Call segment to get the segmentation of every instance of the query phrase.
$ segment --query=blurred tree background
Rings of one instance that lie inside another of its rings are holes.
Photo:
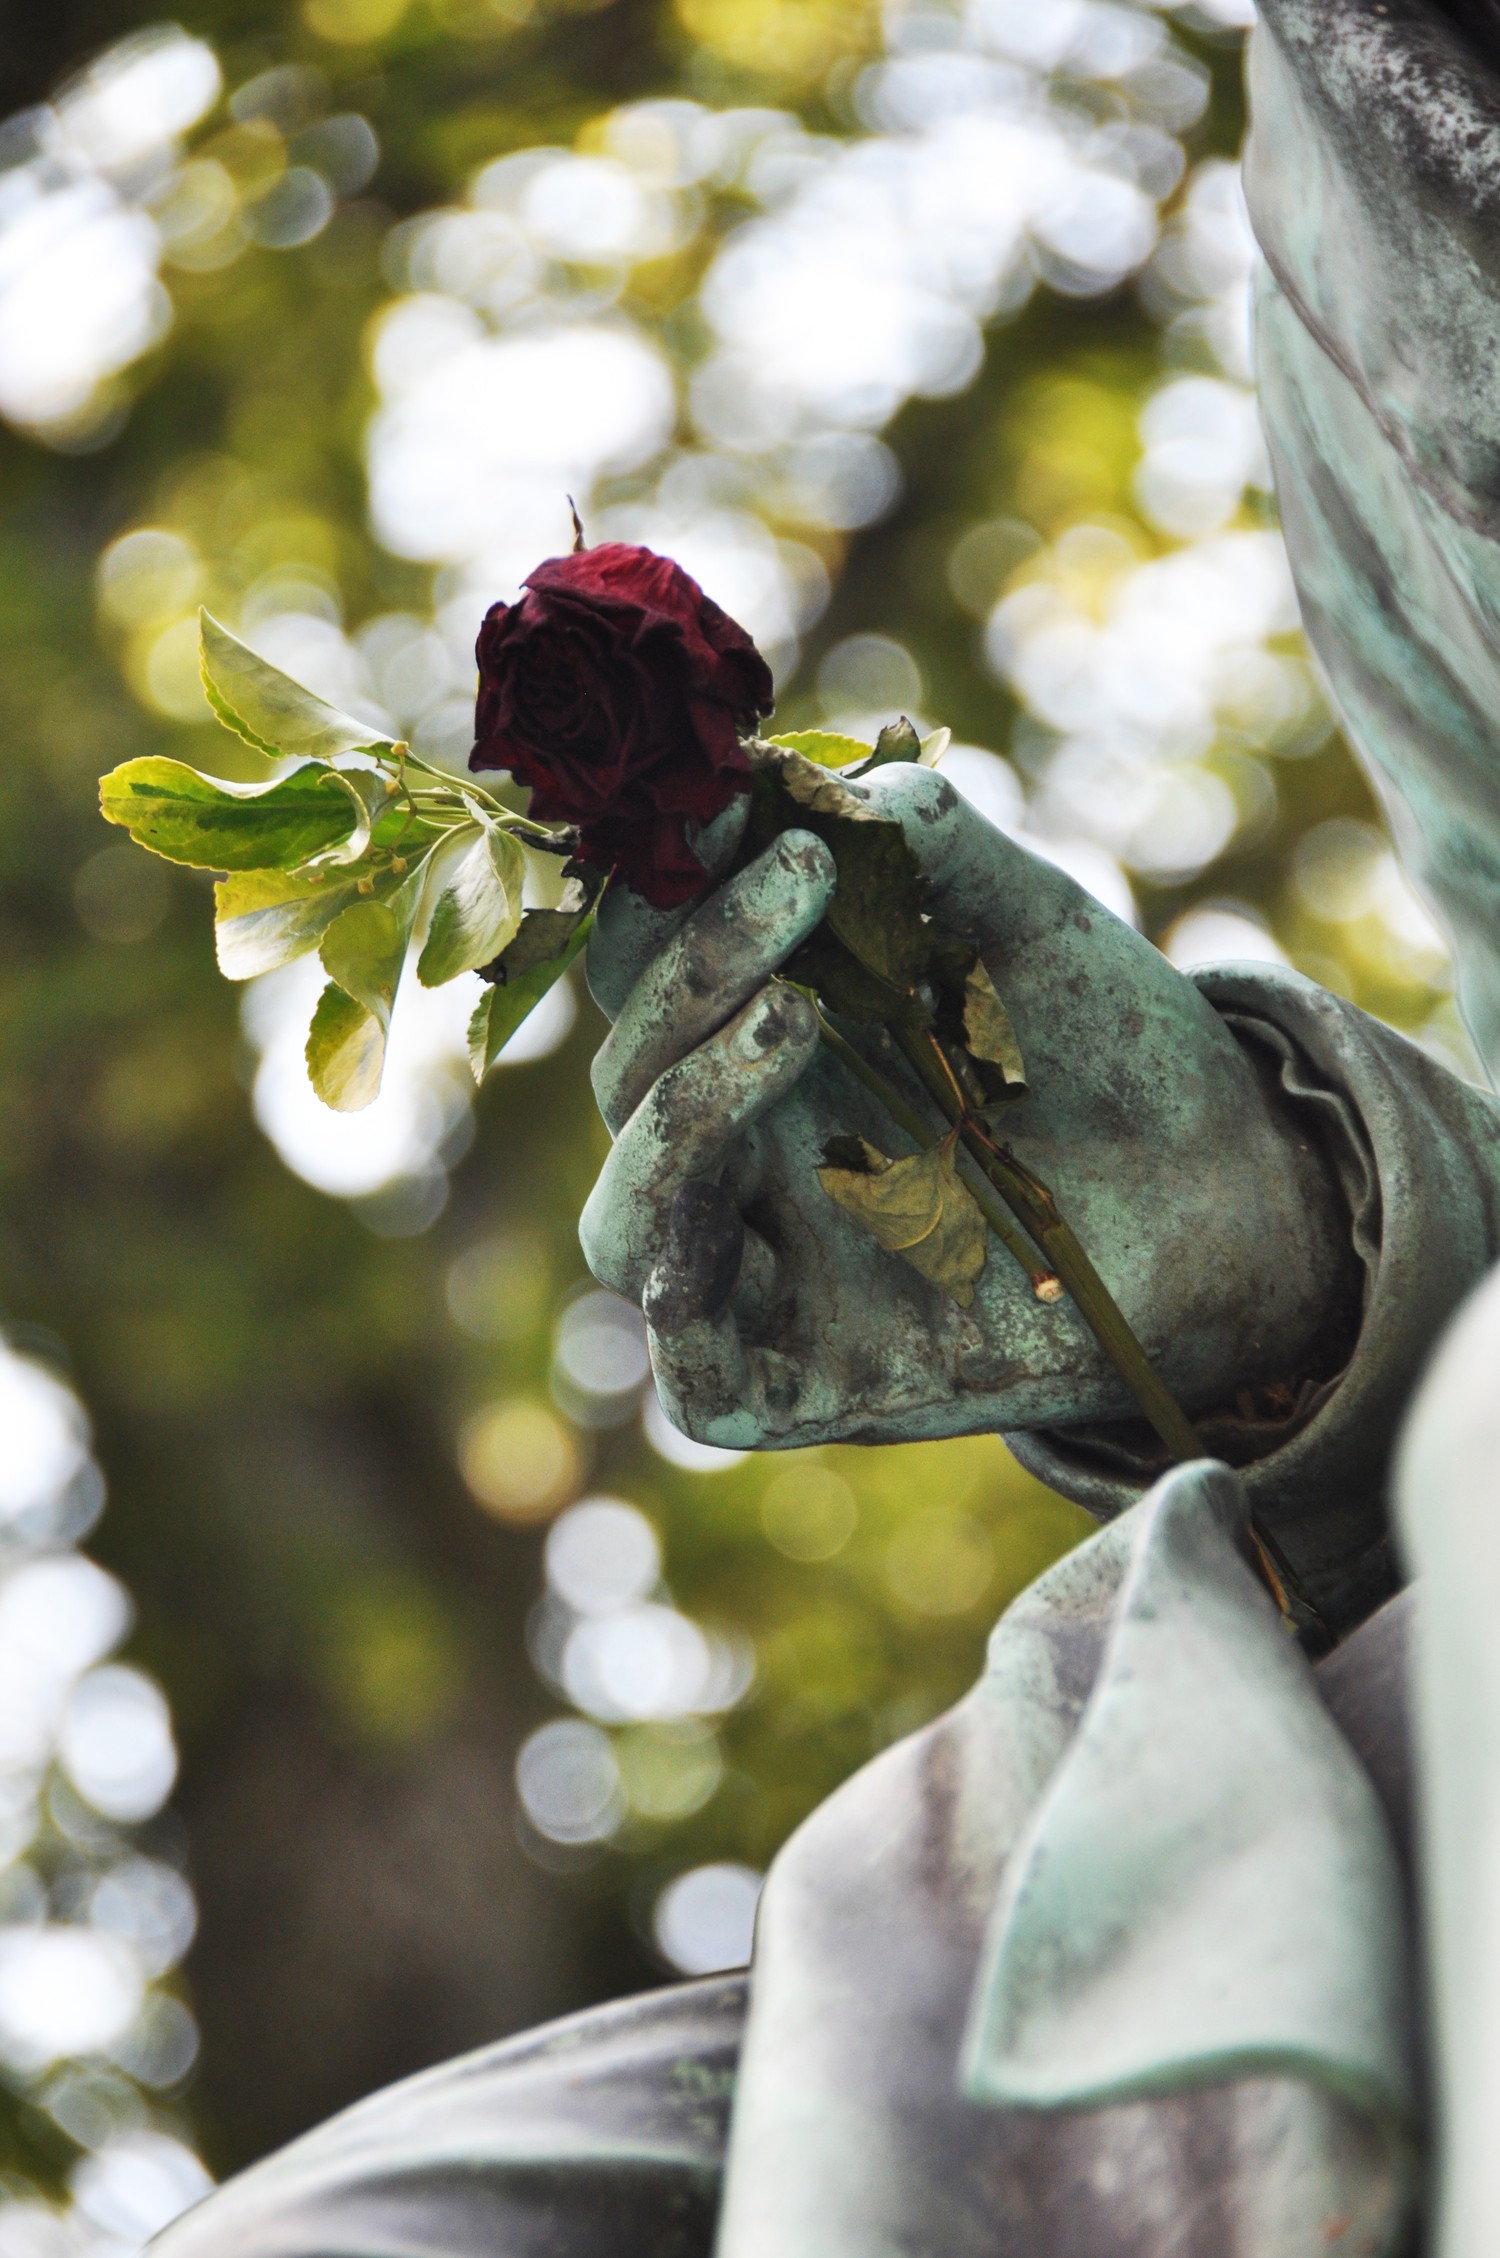
[[[673,1438],[650,1403],[639,1322],[583,1273],[574,1224],[604,1147],[586,1092],[600,1022],[580,987],[534,1026],[475,1101],[452,1009],[408,996],[383,1095],[368,1117],[321,1117],[299,1076],[311,992],[296,967],[238,994],[215,972],[206,887],[118,842],[96,816],[97,774],[148,751],[247,777],[256,759],[209,721],[193,662],[200,600],[289,670],[463,765],[479,614],[564,541],[570,491],[595,537],[640,538],[680,556],[775,659],[782,724],[950,723],[956,783],[1188,965],[1212,956],[1284,956],[1467,1067],[1440,937],[1400,877],[1298,640],[1249,387],[1250,242],[1237,196],[1242,0],[1154,8],[1101,0],[749,0],[185,0],[171,26],[140,0],[64,0],[10,14],[0,44],[0,920],[0,1285],[9,1448],[52,1421],[72,1452],[0,1507],[24,1648],[54,1703],[0,1778],[0,2252],[128,2251],[194,2189],[192,2149],[223,2173],[388,2078],[560,2011],[742,1954],[756,1877],[796,1821],[856,1765],[957,1697],[1004,1602],[1084,1528],[989,1439],[734,1462]],[[126,1668],[99,1662],[127,1630],[100,1582],[34,1597],[83,1540],[135,1603]],[[135,1961],[65,1962],[83,1926]],[[115,2008],[57,2005],[116,1970]]]

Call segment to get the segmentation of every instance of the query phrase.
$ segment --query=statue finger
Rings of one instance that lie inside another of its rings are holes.
[[[643,1298],[657,1395],[670,1422],[692,1439],[721,1448],[740,1450],[798,1446],[838,1438],[848,1428],[847,1408],[836,1379],[818,1370],[816,1363],[768,1346],[746,1344],[730,1305],[716,1313],[684,1316],[654,1271]]]
[[[647,1290],[648,1334],[655,1385],[662,1407],[671,1423],[694,1440],[720,1448],[742,1450],[764,1448],[768,1439],[766,1352],[748,1350],[729,1310],[679,1320],[673,1311],[660,1330],[649,1314],[656,1304],[655,1273]]]
[[[580,1218],[580,1235],[587,1262],[600,1282],[629,1297],[638,1299],[668,1240],[673,1201],[681,1188],[692,1180],[712,1178],[734,1139],[796,1083],[818,1048],[817,1018],[809,1001],[789,985],[773,984],[755,997],[707,1042],[667,1069],[625,1123]]]
[[[665,1243],[642,1296],[657,1389],[668,1418],[693,1439],[729,1448],[757,1448],[767,1439],[766,1362],[760,1353],[747,1350],[729,1302],[741,1269],[747,1235],[739,1210],[722,1186],[697,1179],[681,1187],[673,1199]]]
[[[628,888],[617,884],[609,889],[599,907],[586,958],[587,981],[595,1002],[611,1021],[617,1016],[641,974],[694,911],[691,902],[672,910],[657,910]],[[691,841],[706,870],[705,886],[733,861],[749,817],[749,794],[741,793]]]
[[[828,849],[808,832],[790,831],[780,836],[756,861],[713,894],[692,915],[643,972],[595,1058],[592,1071],[596,1099],[611,1133],[617,1132],[665,1069],[709,1037],[760,988],[818,924],[832,895],[836,872]]]

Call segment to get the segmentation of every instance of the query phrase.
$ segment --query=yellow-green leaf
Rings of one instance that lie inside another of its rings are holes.
[[[257,749],[274,756],[301,754],[325,761],[347,752],[388,747],[394,741],[383,732],[335,708],[245,646],[204,609],[200,613],[200,670],[209,704],[222,723]]]
[[[515,937],[521,925],[525,858],[512,833],[484,819],[478,833],[457,865],[436,904],[416,972],[423,985],[433,988],[496,959]]]
[[[325,991],[326,1028],[335,1032],[318,1046],[319,1068],[313,1073],[313,1044],[309,1042],[309,1070],[319,1095],[339,1110],[359,1110],[378,1094],[395,995],[404,968],[425,877],[425,866],[417,865],[385,900],[360,897],[327,926],[320,947],[320,958],[331,979],[371,1024],[357,1028],[348,1014],[339,1015]]]
[[[310,859],[314,866],[335,867],[356,862],[369,851],[376,824],[391,809],[386,777],[374,768],[334,768],[326,771],[350,797],[356,813],[355,825],[347,839]]]
[[[1017,1037],[1004,1004],[981,961],[976,961],[965,978],[963,1020],[966,1046],[972,1056],[997,1066],[1003,1074],[1008,1095],[1025,1096],[1027,1088],[1026,1072]]]
[[[319,952],[324,969],[347,994],[377,1018],[387,1033],[408,936],[389,903],[360,899],[342,911],[324,933]]]
[[[360,801],[343,776],[319,765],[307,765],[269,784],[248,785],[210,778],[175,760],[153,757],[127,762],[101,779],[100,806],[106,820],[127,830],[137,843],[163,858],[196,867],[233,871],[292,868],[351,838],[361,820]]]
[[[295,959],[315,947],[329,924],[358,897],[353,873],[338,879],[302,873],[256,870],[221,880],[215,889],[216,920],[215,941],[219,969],[230,980],[251,979]]]
[[[817,1172],[824,1192],[865,1227],[884,1249],[897,1253],[963,1307],[969,1307],[987,1256],[987,1225],[977,1204],[957,1174],[955,1146],[950,1138],[926,1152],[893,1161],[860,1138],[861,1167],[823,1165]],[[851,1140],[839,1140],[835,1150],[840,1161],[855,1157],[846,1147]]]
[[[335,983],[330,983],[321,997],[311,1025],[305,1055],[310,1080],[318,1097],[332,1109],[350,1113],[364,1109],[378,1095],[386,1046],[386,1031],[377,1017]]]
[[[816,730],[809,730],[779,735],[765,741],[775,746],[794,752],[824,768],[838,769],[871,759],[872,749],[868,743],[841,734]]]
[[[219,968],[227,978],[250,979],[293,960],[317,946],[332,923],[356,902],[390,902],[415,879],[419,886],[432,848],[426,834],[404,870],[355,866],[328,872],[253,870],[222,879],[215,889],[215,939]],[[361,879],[368,883],[369,893],[360,892]]]

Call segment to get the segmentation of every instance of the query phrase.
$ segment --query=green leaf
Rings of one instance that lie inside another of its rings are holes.
[[[963,1307],[970,1306],[987,1257],[987,1228],[982,1212],[956,1172],[956,1141],[950,1137],[929,1151],[893,1161],[863,1140],[839,1137],[825,1149],[825,1163],[817,1172],[824,1192],[865,1227],[883,1248],[898,1254]]]
[[[410,932],[389,904],[361,899],[341,912],[324,934],[319,953],[325,971],[355,1001],[378,1020],[383,1031],[388,1032],[392,1007]]]
[[[294,868],[354,834],[361,820],[361,802],[342,774],[311,764],[267,785],[236,784],[210,778],[175,760],[152,757],[125,763],[100,780],[100,806],[106,820],[127,830],[137,843],[165,859],[197,867],[235,871]]]
[[[884,726],[878,734],[874,750],[861,766],[847,772],[856,780],[881,766],[894,762],[905,762],[936,768],[951,744],[952,732],[946,727],[935,730],[922,739],[908,718],[903,715],[897,722]]]
[[[311,858],[311,864],[322,867],[336,867],[357,861],[369,851],[376,826],[390,809],[391,801],[386,778],[379,770],[360,768],[334,768],[326,771],[350,797],[355,811],[355,825],[347,840]]]
[[[340,883],[299,872],[254,871],[220,881],[215,890],[215,946],[220,971],[231,980],[251,979],[289,962],[316,946],[328,924],[357,897],[353,874]]]
[[[512,833],[482,818],[479,834],[459,862],[437,902],[417,968],[419,981],[432,988],[497,958],[517,935],[521,924],[525,858]]]
[[[873,751],[857,774],[863,775],[878,767],[897,762],[918,763],[921,755],[921,741],[912,723],[903,715],[895,723],[884,726],[878,734]]]
[[[409,871],[386,901],[362,896],[341,911],[325,930],[319,952],[325,970],[354,1010],[343,1010],[334,1000],[334,990],[325,991],[312,1026],[306,1056],[316,1094],[338,1111],[357,1111],[370,1104],[379,1092],[394,1000],[405,963],[425,878],[424,864]]]
[[[590,919],[592,904],[581,889],[570,882],[556,908],[526,910],[515,937],[499,955],[483,968],[485,977],[503,985],[550,963],[566,951],[577,954],[572,945]]]
[[[385,1054],[386,1033],[378,1018],[336,983],[330,983],[321,997],[312,1022],[304,1056],[314,1091],[331,1109],[352,1113],[369,1105],[378,1093]]]
[[[1007,1094],[1019,1098],[1027,1094],[1026,1070],[1014,1028],[1003,1002],[982,962],[976,960],[966,975],[964,987],[963,1024],[966,1046],[972,1058],[988,1062],[1001,1070]]]
[[[433,849],[433,835],[425,828],[412,841],[405,872],[356,866],[327,874],[254,870],[222,879],[215,889],[217,958],[221,972],[230,979],[250,979],[292,961],[317,946],[330,925],[348,908],[361,901],[389,902],[415,877],[420,881]],[[369,893],[361,893],[360,880],[369,880]]]
[[[207,699],[221,722],[257,749],[274,756],[299,754],[327,761],[342,753],[388,747],[394,742],[381,731],[338,710],[253,652],[204,610],[200,611],[200,669]]]
[[[823,768],[840,769],[858,762],[869,763],[872,749],[867,743],[841,734],[815,730],[779,735],[765,741],[777,747],[792,751]]]
[[[476,1081],[481,1083],[512,1036],[583,950],[593,923],[593,906],[579,911],[541,910],[528,912],[515,939],[501,957],[491,983],[475,1010],[469,1028],[469,1060]]]

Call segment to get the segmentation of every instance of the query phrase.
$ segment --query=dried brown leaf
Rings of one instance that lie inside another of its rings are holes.
[[[957,1175],[955,1144],[950,1138],[929,1151],[893,1161],[862,1139],[840,1138],[828,1150],[829,1161],[852,1162],[858,1153],[862,1166],[824,1165],[817,1170],[824,1193],[860,1222],[885,1250],[895,1252],[966,1309],[987,1258],[987,1226],[978,1205]]]
[[[1003,1075],[1008,1095],[1024,1096],[1027,1086],[1025,1066],[1015,1031],[1004,1004],[981,961],[976,960],[966,975],[964,987],[963,1025],[967,1049],[973,1057],[997,1066]]]

